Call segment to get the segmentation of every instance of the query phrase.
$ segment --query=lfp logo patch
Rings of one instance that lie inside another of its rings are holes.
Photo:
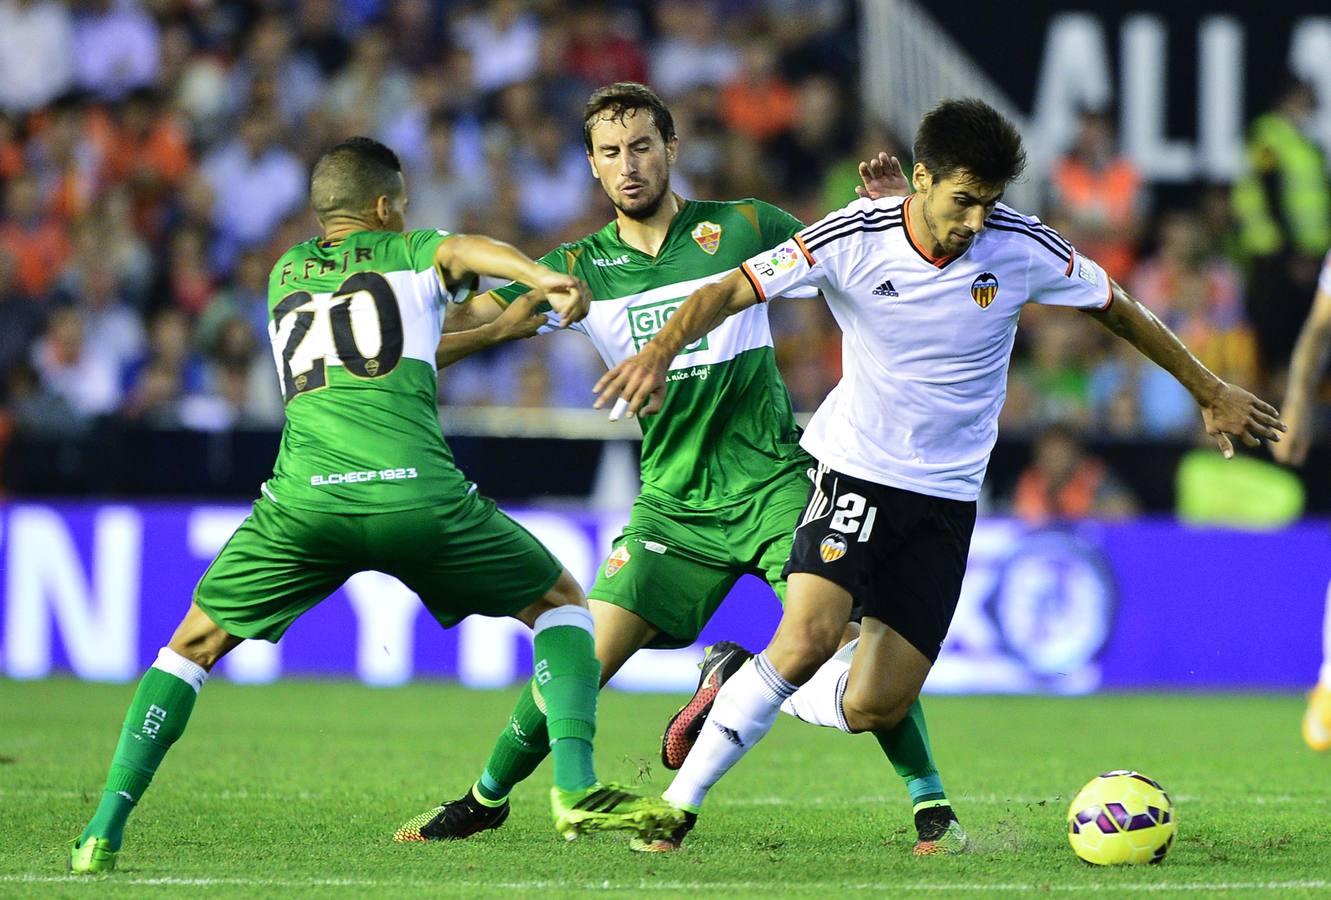
[[[978,276],[973,282],[971,288],[971,293],[974,300],[981,309],[987,309],[996,297],[999,287],[997,278],[994,274],[986,272]]]
[[[718,250],[722,232],[721,225],[708,221],[702,221],[696,226],[691,233],[694,240],[704,252],[710,255],[715,255]]]
[[[621,545],[614,550],[605,563],[605,574],[608,579],[614,577],[631,558],[629,551],[626,545]]]
[[[799,259],[799,254],[794,247],[788,243],[780,246],[774,250],[768,260],[771,266],[777,270],[788,270],[794,267]]]
[[[845,555],[847,548],[847,542],[841,534],[831,533],[824,538],[820,545],[820,555],[823,562],[828,563],[834,562]]]

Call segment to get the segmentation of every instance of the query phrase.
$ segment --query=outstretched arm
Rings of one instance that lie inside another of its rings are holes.
[[[1112,282],[1112,301],[1106,310],[1088,312],[1106,328],[1128,341],[1147,357],[1167,371],[1190,392],[1201,408],[1207,432],[1213,435],[1226,459],[1234,456],[1231,436],[1240,438],[1249,447],[1259,447],[1262,438],[1277,443],[1286,427],[1276,409],[1238,386],[1228,384],[1205,367],[1170,329],[1115,282]]]
[[[593,389],[600,395],[593,405],[599,409],[619,398],[627,402],[627,414],[653,414],[660,409],[669,364],[681,349],[703,337],[727,317],[759,302],[758,295],[742,269],[737,269],[721,280],[699,288],[671,315],[662,329],[635,356],[625,360],[601,377]]]
[[[1289,429],[1281,443],[1272,447],[1273,456],[1277,461],[1288,465],[1299,466],[1305,461],[1312,437],[1315,396],[1315,390],[1325,370],[1331,345],[1331,291],[1319,289],[1314,299],[1313,308],[1302,328],[1295,346],[1288,376],[1287,389],[1284,401],[1284,417]]]
[[[554,271],[536,263],[512,245],[483,236],[459,234],[441,242],[436,251],[435,262],[448,285],[454,285],[474,275],[489,276],[518,282],[530,287],[559,314],[561,328],[583,319],[589,310],[590,294],[585,284],[575,277]]]
[[[535,291],[519,296],[506,309],[491,291],[472,298],[450,311],[445,320],[445,330],[436,349],[436,367],[442,369],[469,355],[501,344],[534,336],[549,321],[545,314],[537,311],[540,301]]]

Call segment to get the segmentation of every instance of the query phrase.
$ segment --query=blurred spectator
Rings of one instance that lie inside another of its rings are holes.
[[[536,70],[541,28],[535,17],[525,10],[521,0],[491,0],[478,10],[462,17],[453,27],[453,40],[469,53],[472,66],[472,79],[477,89],[483,93],[490,93],[509,84],[529,78]]]
[[[216,279],[209,263],[206,238],[202,232],[193,228],[183,228],[173,232],[170,243],[170,254],[165,268],[159,277],[158,285],[154,293],[157,304],[166,303],[191,316],[201,313],[212,303],[216,288]]]
[[[384,29],[372,28],[361,33],[355,42],[351,60],[329,83],[324,103],[336,131],[342,134],[381,134],[402,108],[410,103],[412,96],[412,82],[405,70],[393,57],[393,45]]]
[[[284,417],[282,399],[278,389],[272,357],[267,353],[268,343],[266,334],[261,342],[257,339],[250,323],[239,318],[232,318],[221,323],[208,347],[208,357],[204,390],[185,394],[179,405],[180,420],[187,427],[212,431],[241,427],[280,427]]]
[[[567,48],[568,72],[593,88],[622,81],[646,82],[646,58],[630,16],[626,11],[607,9],[605,4],[591,0],[579,0],[573,7],[571,15],[571,31]]]
[[[202,362],[192,348],[189,319],[180,310],[170,307],[162,307],[150,319],[147,351],[124,368],[125,399],[122,414],[128,418],[162,426],[179,425],[179,401],[187,393],[197,393],[205,387],[205,374]]]
[[[15,114],[25,113],[48,103],[67,90],[73,84],[75,59],[73,28],[67,7],[56,0],[0,0],[0,112]]]
[[[777,184],[782,192],[798,198],[810,208],[799,210],[807,220],[812,221],[822,216],[824,212],[813,208],[818,198],[819,180],[809,177],[810,173],[823,171],[837,159],[845,146],[853,142],[853,132],[849,132],[841,101],[842,91],[834,80],[825,76],[811,76],[797,85],[797,102],[793,126],[772,143],[770,152],[777,174]]]
[[[255,345],[268,343],[268,279],[270,268],[267,251],[257,248],[246,251],[240,258],[230,286],[217,293],[197,322],[196,341],[201,348],[213,348],[217,346],[221,332],[235,322],[241,322],[249,327]]]
[[[16,265],[15,280],[20,291],[30,298],[43,298],[51,292],[57,277],[70,254],[70,245],[65,229],[45,210],[45,201],[34,176],[24,173],[11,180],[7,186],[2,216],[0,220],[0,249],[7,253]]]
[[[1085,427],[1090,421],[1090,345],[1098,335],[1085,327],[1085,322],[1063,310],[1028,305],[1022,312],[1020,323],[1030,349],[1028,358],[1014,362],[1009,381],[1024,381],[1026,386],[1017,392],[1028,391],[1030,421],[1018,422],[1014,418],[1021,408],[1014,406],[1004,421],[1016,428],[1024,429],[1062,422],[1075,427]]]
[[[860,161],[874,159],[881,151],[898,157],[908,180],[911,176],[910,163],[885,125],[879,121],[872,121],[863,128],[853,151],[828,167],[824,172],[821,194],[820,209],[825,212],[838,209],[857,199],[856,188],[862,184],[858,169]]]
[[[350,44],[339,29],[340,10],[337,0],[298,0],[295,14],[296,34],[293,46],[299,55],[314,62],[324,77],[331,76],[343,67],[350,55]],[[398,8],[425,5],[419,0],[407,3],[395,2],[393,10],[393,24],[402,30],[420,32],[419,23],[402,17]],[[420,37],[429,38],[428,31]]]
[[[1082,115],[1076,140],[1070,152],[1056,163],[1051,176],[1052,204],[1051,217],[1057,218],[1066,238],[1082,252],[1102,265],[1112,278],[1123,280],[1130,274],[1145,219],[1146,196],[1141,174],[1130,160],[1119,153],[1115,131],[1108,114],[1093,110]]]
[[[105,99],[117,100],[134,88],[150,85],[157,74],[160,54],[159,36],[156,24],[135,0],[81,0],[75,4],[74,39],[75,81],[80,88]]]
[[[535,121],[526,136],[528,143],[519,150],[514,161],[515,170],[522,173],[522,190],[518,193],[522,226],[537,235],[550,235],[578,217],[595,183],[590,175],[583,150],[565,140],[566,126],[547,118]]]
[[[1246,166],[1233,191],[1234,210],[1239,224],[1240,246],[1250,269],[1247,293],[1249,315],[1255,327],[1262,360],[1269,370],[1286,365],[1298,332],[1309,309],[1322,256],[1331,244],[1331,186],[1323,153],[1310,135],[1317,99],[1311,85],[1294,81],[1283,91],[1274,109],[1257,118],[1250,127],[1246,151]]]
[[[1032,461],[1019,477],[1012,500],[1012,512],[1028,524],[1037,525],[1091,518],[1112,520],[1130,517],[1136,512],[1137,502],[1103,462],[1088,454],[1070,427],[1056,424],[1045,429],[1035,441]]]
[[[409,227],[459,230],[467,207],[484,207],[489,200],[490,188],[488,174],[483,167],[458,166],[458,155],[454,143],[452,122],[444,114],[436,114],[431,120],[428,133],[427,156],[420,168],[411,169],[408,174],[408,189],[412,198],[406,213]]]
[[[256,22],[246,42],[244,55],[231,70],[226,92],[233,114],[249,116],[248,111],[259,105],[274,105],[283,124],[289,127],[297,125],[323,98],[324,80],[316,63],[306,54],[292,50],[293,34],[287,19],[272,13]]]
[[[60,398],[77,418],[86,420],[113,411],[121,399],[120,380],[117,359],[110,353],[90,342],[85,338],[83,317],[78,310],[65,308],[54,311],[48,321],[45,333],[33,348],[32,362],[40,377],[40,390]]]
[[[159,225],[162,214],[161,206],[192,165],[186,131],[164,107],[154,89],[142,88],[130,93],[122,105],[104,162],[103,176],[112,182],[126,184],[132,193],[136,217],[141,228],[148,231]]]
[[[718,87],[736,77],[741,70],[740,53],[721,35],[713,5],[703,0],[668,0],[654,6],[660,36],[650,55],[651,85],[667,102],[695,87],[704,85]]]
[[[201,167],[212,188],[214,204],[214,223],[218,232],[213,257],[220,269],[228,270],[238,251],[267,239],[285,215],[306,202],[308,193],[306,170],[298,158],[278,143],[279,125],[271,109],[259,107],[249,111],[241,123],[238,136],[205,159]]]
[[[101,108],[91,108],[76,95],[68,95],[53,103],[45,116],[37,117],[34,123],[34,137],[29,146],[29,171],[38,177],[43,195],[49,199],[48,209],[55,216],[66,221],[74,220],[88,211],[102,182],[102,170],[112,131],[109,117]]]
[[[84,276],[78,305],[82,314],[85,340],[111,359],[119,368],[142,353],[145,336],[139,315],[124,302],[113,267],[106,261],[96,260]]]
[[[0,184],[17,175],[24,167],[22,144],[19,138],[17,123],[14,118],[0,110]]]
[[[795,91],[777,70],[777,49],[766,34],[755,33],[747,36],[743,45],[741,70],[737,76],[727,81],[722,89],[721,108],[725,121],[734,130],[759,142],[769,141],[788,129],[796,119],[797,99]]]
[[[21,292],[17,284],[14,260],[9,252],[0,247],[0,376],[8,372],[14,365],[27,360],[32,343],[43,330],[46,319],[42,308]]]

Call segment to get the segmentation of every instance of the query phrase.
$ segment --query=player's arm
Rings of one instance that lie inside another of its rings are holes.
[[[436,367],[442,369],[465,357],[501,344],[534,336],[550,321],[545,313],[538,311],[541,301],[535,291],[529,291],[505,306],[493,292],[486,292],[471,298],[450,311],[445,320],[445,330],[436,349]]]
[[[759,302],[759,296],[748,276],[741,267],[720,280],[699,288],[669,317],[664,326],[636,355],[625,360],[601,377],[593,389],[599,395],[593,406],[599,409],[619,398],[626,400],[628,414],[653,414],[660,409],[669,365],[680,350],[702,338],[725,319]]]
[[[1259,447],[1262,438],[1277,443],[1286,427],[1275,408],[1238,386],[1229,384],[1207,369],[1160,319],[1111,280],[1111,300],[1104,310],[1086,310],[1109,330],[1126,340],[1171,375],[1190,392],[1201,408],[1207,431],[1213,436],[1227,459],[1234,454],[1231,436],[1240,438],[1248,447]]]
[[[529,287],[538,294],[537,299],[547,301],[558,315],[563,328],[584,318],[590,306],[590,293],[584,283],[574,276],[554,271],[538,264],[513,246],[481,235],[456,235],[439,243],[434,260],[447,285],[456,285],[475,275],[488,276],[518,282]]]
[[[1315,390],[1324,373],[1331,348],[1331,291],[1320,287],[1315,295],[1313,307],[1301,330],[1293,352],[1283,407],[1283,416],[1288,426],[1284,440],[1271,448],[1275,460],[1288,465],[1299,466],[1305,461],[1312,437]]]

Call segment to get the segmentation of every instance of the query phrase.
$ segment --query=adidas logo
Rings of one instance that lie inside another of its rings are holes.
[[[892,283],[890,279],[886,279],[871,292],[876,296],[897,297],[900,296]]]

